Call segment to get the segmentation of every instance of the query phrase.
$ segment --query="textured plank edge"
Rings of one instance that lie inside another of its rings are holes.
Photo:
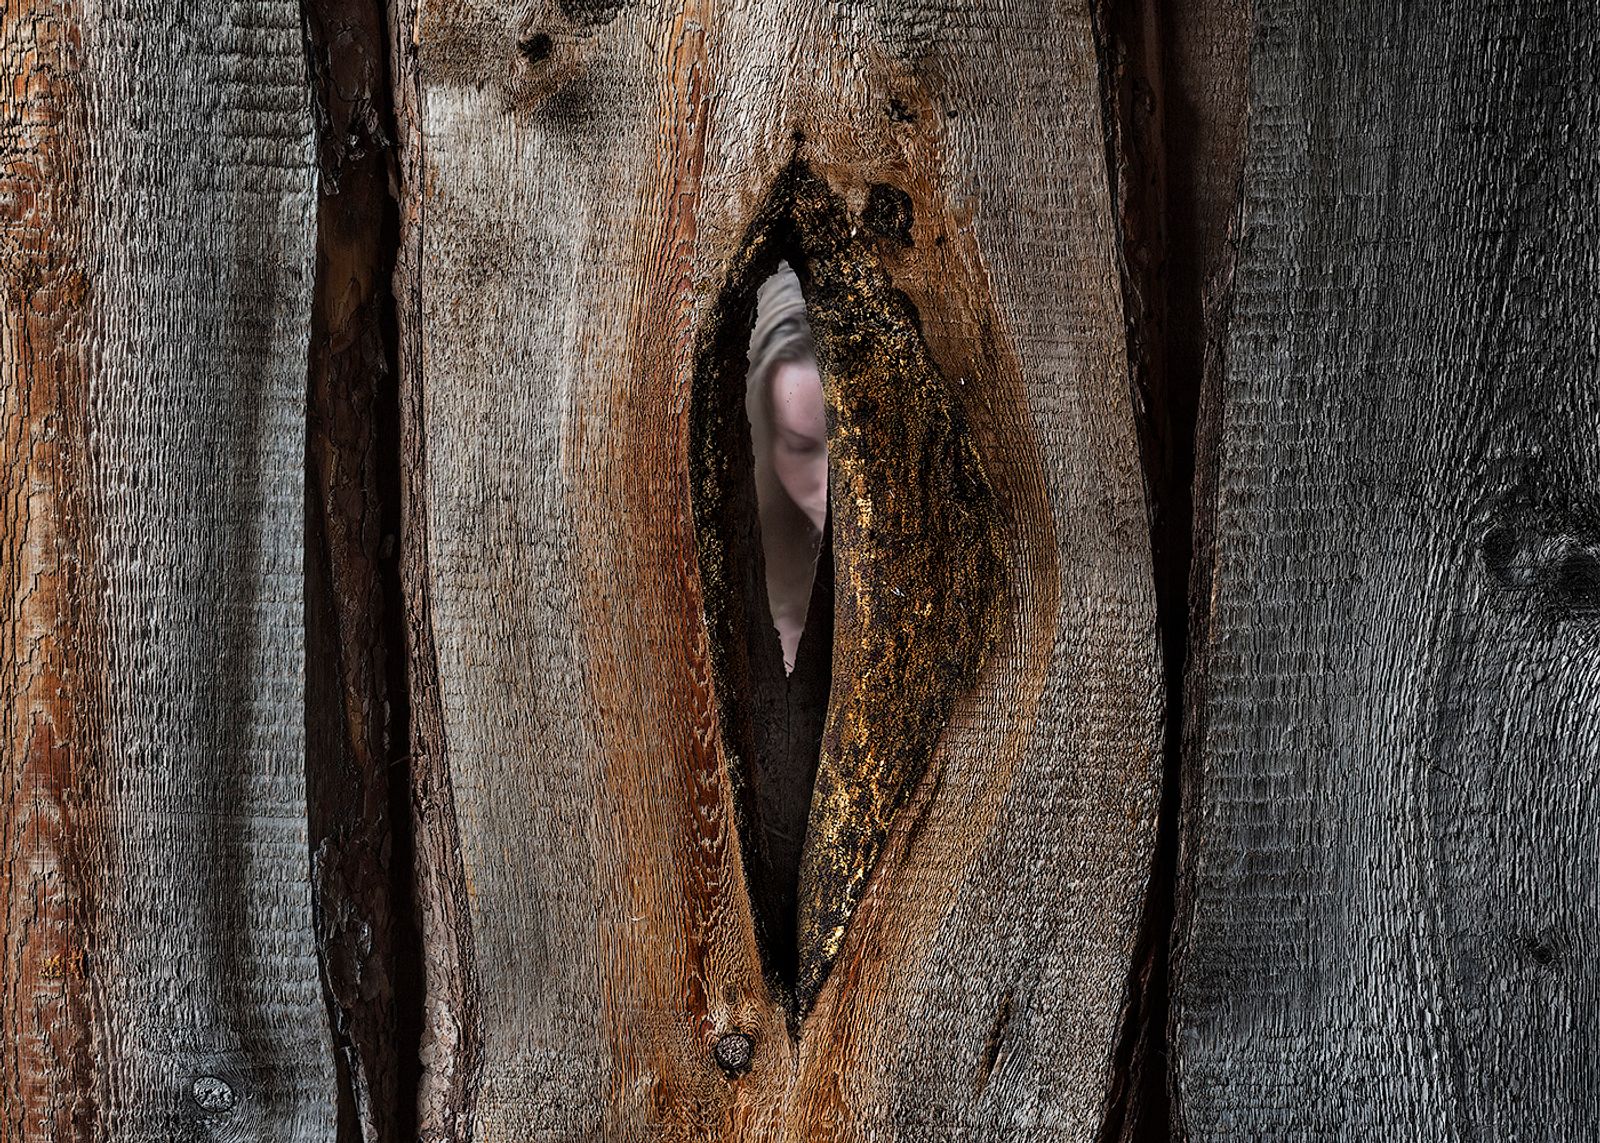
[[[443,726],[429,592],[421,284],[423,240],[423,181],[422,96],[415,37],[422,10],[417,0],[390,0],[389,17],[400,209],[393,285],[400,393],[400,450],[404,475],[400,490],[401,532],[399,536],[410,703],[411,801],[416,921],[421,943],[420,1075],[416,1085],[417,1135],[425,1143],[470,1139],[482,1065],[473,943]]]

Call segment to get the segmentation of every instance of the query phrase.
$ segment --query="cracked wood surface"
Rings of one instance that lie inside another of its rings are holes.
[[[395,11],[406,183],[400,305],[408,470],[405,554],[429,1004],[422,1114],[425,1139],[474,1138],[1093,1139],[1101,1130],[1153,842],[1162,704],[1147,521],[1135,442],[1092,30],[1083,5],[869,3],[841,8],[774,3],[517,5],[449,0]],[[857,214],[880,183],[908,198],[910,230],[876,242],[874,258],[915,307],[931,353],[965,411],[1002,509],[1008,597],[995,652],[957,705],[925,776],[895,819],[832,969],[796,1039],[762,975],[739,849],[700,593],[688,482],[687,417],[697,340],[749,224],[781,171],[798,158]],[[732,1029],[755,1037],[750,1070],[730,1079],[712,1063],[712,1044]]]
[[[1196,631],[1174,1030],[1178,1124],[1191,1140],[1401,1138],[1563,1140],[1591,1136],[1596,1121],[1598,836],[1592,814],[1600,773],[1600,391],[1596,371],[1600,174],[1599,38],[1591,10],[1547,0],[1522,4],[1301,3],[1257,2],[1240,246],[1209,417],[1205,418],[1195,602],[1210,614]]]
[[[195,4],[10,0],[0,7],[0,109],[3,428],[0,444],[0,579],[9,602],[0,633],[0,696],[5,728],[0,783],[0,1138],[6,1141],[268,1139],[306,1143],[334,1138],[332,1069],[311,926],[304,782],[302,588],[303,441],[314,194],[309,112],[299,6],[290,0]]]

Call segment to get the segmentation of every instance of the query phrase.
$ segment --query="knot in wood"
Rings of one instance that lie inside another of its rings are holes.
[[[552,37],[545,33],[536,33],[518,41],[518,49],[524,58],[533,63],[541,62],[550,57],[552,53],[554,45]]]

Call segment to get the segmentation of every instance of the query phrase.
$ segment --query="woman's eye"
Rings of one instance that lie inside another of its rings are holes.
[[[780,442],[786,450],[794,453],[805,454],[820,453],[826,449],[826,439],[785,432],[780,434]]]

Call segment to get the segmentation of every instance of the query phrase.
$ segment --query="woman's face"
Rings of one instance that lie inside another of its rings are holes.
[[[828,463],[825,404],[818,367],[813,359],[780,362],[771,377],[771,398],[773,414],[772,464],[775,474],[792,500],[806,512],[819,532],[826,520]]]

